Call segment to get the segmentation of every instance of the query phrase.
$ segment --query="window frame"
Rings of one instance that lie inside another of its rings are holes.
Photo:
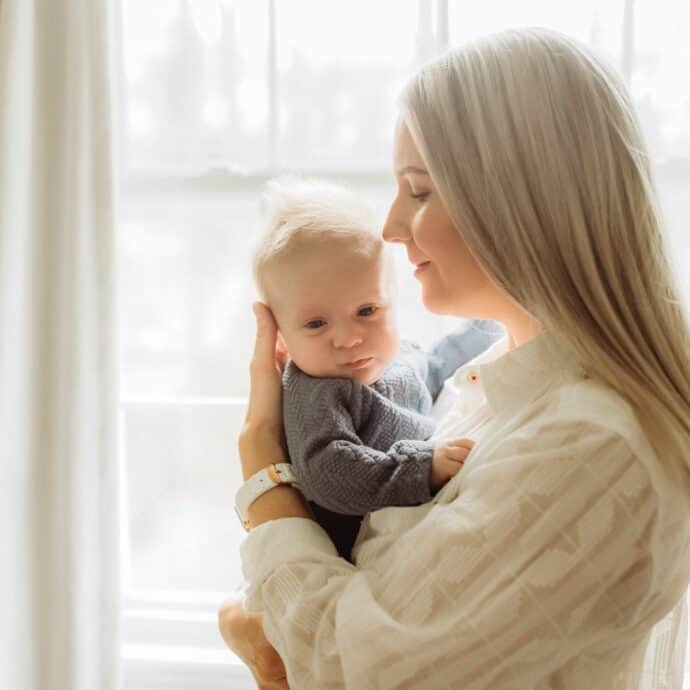
[[[229,413],[243,415],[248,399],[236,397],[173,397],[155,399],[121,398],[119,402],[118,431],[118,454],[120,485],[120,531],[123,592],[121,651],[122,672],[125,690],[187,690],[190,686],[206,690],[253,690],[256,686],[250,671],[223,643],[217,628],[217,610],[221,601],[232,593],[163,590],[147,591],[133,589],[130,584],[127,488],[126,415],[128,407],[141,403],[167,405],[221,405],[229,407]],[[278,104],[277,33],[275,0],[265,0],[269,24],[267,85],[269,92],[268,154],[266,167],[241,173],[228,169],[208,168],[197,173],[182,170],[154,171],[124,171],[118,149],[114,152],[115,166],[118,176],[118,200],[125,205],[142,201],[177,199],[183,194],[199,199],[235,192],[240,188],[259,190],[278,173]],[[116,72],[117,78],[113,90],[115,137],[116,146],[123,138],[126,97],[124,67],[122,6],[116,1],[113,8]],[[422,38],[429,40],[437,53],[448,48],[448,0],[418,0],[419,15],[430,34]],[[390,183],[391,171],[382,169],[363,169],[352,171],[326,170],[293,171],[360,186],[384,186]],[[633,0],[620,0],[624,7],[622,34],[622,73],[629,84],[636,57],[634,46]],[[685,686],[690,689],[690,662],[686,662]],[[228,519],[233,519],[233,509],[228,505]]]
[[[228,595],[214,592],[198,593],[167,591],[131,591],[125,596],[122,625],[124,642],[121,656],[124,674],[124,687],[128,690],[187,690],[190,686],[208,690],[250,690],[256,687],[253,677],[242,661],[225,646],[218,631],[217,618],[218,605]]]
[[[127,485],[126,416],[127,406],[139,403],[169,405],[207,405],[210,398],[196,398],[194,403],[186,396],[144,400],[122,398],[119,402],[118,455],[120,479],[120,514],[123,596],[122,659],[125,686],[126,690],[176,690],[193,686],[209,690],[221,687],[226,690],[231,680],[234,690],[255,688],[253,677],[241,660],[226,648],[217,629],[217,609],[221,601],[231,593],[164,591],[137,591],[130,587]],[[229,169],[207,169],[198,174],[180,170],[158,171],[125,171],[117,151],[114,156],[118,176],[120,201],[124,203],[178,198],[181,193],[200,198],[236,190],[241,187],[259,190],[278,172],[278,100],[277,29],[275,0],[266,0],[269,26],[268,37],[268,73],[267,84],[269,92],[268,157],[266,168],[238,173]],[[124,29],[121,3],[117,2],[114,9],[117,73],[118,81],[114,86],[115,142],[122,142],[125,129],[126,83],[124,71]],[[422,37],[437,53],[448,46],[448,0],[418,0],[418,15],[429,34]],[[356,185],[382,186],[390,182],[390,170],[363,169],[356,171],[321,170],[295,171]],[[243,416],[247,398],[213,398],[214,404],[226,404]],[[430,28],[435,17],[436,33]],[[232,520],[232,505],[227,512]]]

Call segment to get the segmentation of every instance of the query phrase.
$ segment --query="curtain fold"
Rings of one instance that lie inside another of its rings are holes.
[[[119,515],[116,433],[117,407],[117,339],[115,329],[115,246],[113,213],[114,179],[112,159],[112,7],[106,0],[0,0],[0,339],[0,455],[1,459],[0,578],[1,629],[0,687],[15,690],[114,690],[119,684]]]

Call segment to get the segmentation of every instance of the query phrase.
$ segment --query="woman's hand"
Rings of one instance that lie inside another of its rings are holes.
[[[262,628],[263,614],[251,614],[245,611],[240,599],[228,599],[220,605],[218,616],[218,622],[221,635],[229,648],[246,663],[256,680],[259,690],[289,690],[284,664],[276,650],[266,639]]]
[[[257,322],[256,344],[250,366],[250,396],[244,425],[240,433],[238,445],[244,480],[248,480],[253,474],[274,463],[289,462],[283,426],[282,407],[282,373],[289,355],[279,341],[277,326],[271,311],[266,305],[256,302],[253,307]],[[267,521],[287,517],[314,517],[306,501],[296,488],[288,486],[279,486],[260,496],[251,505],[248,512],[251,527],[257,526]]]
[[[277,324],[269,307],[261,302],[254,302],[253,307],[257,326],[255,346],[250,365],[250,395],[244,424],[239,439],[239,449],[245,481],[256,472],[273,463],[282,462],[287,459],[286,444],[284,435],[282,411],[282,372],[289,356],[278,338]]]

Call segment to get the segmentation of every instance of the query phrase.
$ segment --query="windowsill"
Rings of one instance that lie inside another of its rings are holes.
[[[124,673],[124,690],[249,690],[255,690],[256,685],[249,670],[243,662],[224,645],[217,627],[217,606],[226,595],[212,592],[202,593],[160,591],[156,592],[129,592],[126,598],[123,623],[123,642],[121,656]]]
[[[122,658],[124,673],[123,690],[193,690],[255,690],[256,684],[248,668],[232,652],[189,647],[172,647],[160,645],[122,645]]]

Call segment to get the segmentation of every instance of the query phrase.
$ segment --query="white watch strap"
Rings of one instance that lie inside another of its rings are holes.
[[[282,484],[294,484],[296,488],[300,488],[290,463],[280,463],[270,465],[254,474],[238,489],[235,499],[235,510],[245,529],[249,531],[248,514],[249,506],[260,496],[269,490]]]

